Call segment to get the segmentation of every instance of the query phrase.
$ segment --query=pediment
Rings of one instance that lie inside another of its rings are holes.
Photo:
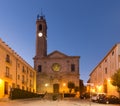
[[[69,57],[67,55],[63,53],[58,51],[55,51],[51,53],[47,56],[50,58],[60,58]]]

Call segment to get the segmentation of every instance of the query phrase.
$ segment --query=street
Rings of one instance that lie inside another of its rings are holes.
[[[69,100],[71,99],[59,100],[54,101],[52,100],[41,100],[38,98],[36,99],[32,99],[18,100],[12,100],[4,101],[0,101],[0,106],[120,106],[120,105],[106,104],[102,104],[90,102],[89,100],[82,100],[78,99],[72,100],[73,99]]]

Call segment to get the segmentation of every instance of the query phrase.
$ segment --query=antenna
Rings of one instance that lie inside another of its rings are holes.
[[[40,17],[41,19],[45,19],[45,14],[44,16],[43,11],[41,7],[41,13]]]
[[[41,11],[40,15],[38,14],[37,16],[37,20],[41,19],[45,19],[45,14],[44,16],[43,12],[41,7]]]

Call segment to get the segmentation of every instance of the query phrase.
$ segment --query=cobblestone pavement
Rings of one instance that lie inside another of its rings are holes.
[[[75,100],[77,99],[72,100],[68,99],[64,100],[57,100],[55,101],[51,100],[47,100],[33,99],[26,99],[24,100],[12,100],[4,101],[0,101],[0,106],[120,106],[120,105],[106,104],[102,104],[90,102],[89,100],[81,100],[79,99]]]

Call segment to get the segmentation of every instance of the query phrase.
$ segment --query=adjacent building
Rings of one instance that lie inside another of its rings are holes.
[[[117,95],[118,97],[117,88],[112,85],[111,82],[111,77],[120,67],[120,43],[117,44],[113,46],[113,47],[107,54],[100,62],[92,71],[90,74],[90,78],[88,82],[92,85],[91,88],[92,92],[103,92],[108,94],[109,96],[110,94]]]
[[[4,42],[3,42],[1,38],[0,41],[0,98],[7,97],[9,96],[11,88],[17,88],[25,90],[32,92],[36,92],[36,71],[22,58],[13,50]]]
[[[36,88],[38,93],[42,93],[46,92],[51,93],[58,93],[69,92],[68,86],[68,82],[73,82],[77,88],[78,87],[79,87],[79,67],[79,62],[80,56],[69,56],[61,52],[56,50],[49,54],[47,54],[47,25],[46,20],[44,16],[38,16],[36,23],[36,53],[34,59],[34,67],[36,71],[37,69],[37,76],[36,80],[37,84],[36,83],[37,87]]]

